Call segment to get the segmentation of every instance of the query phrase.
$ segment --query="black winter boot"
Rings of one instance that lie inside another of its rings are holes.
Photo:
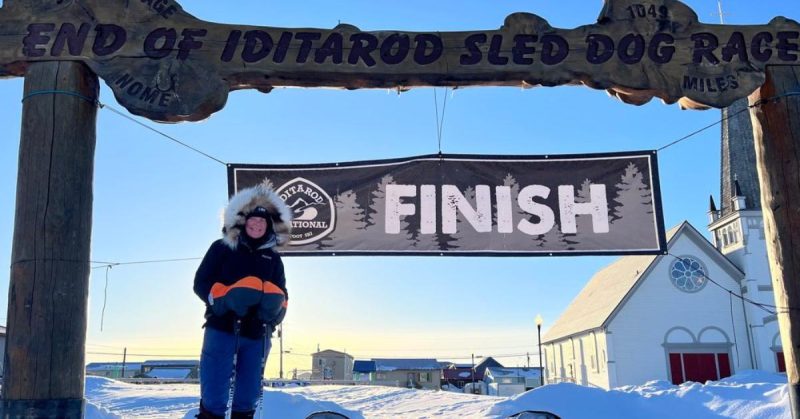
[[[205,409],[201,401],[199,409],[199,412],[196,416],[197,419],[225,419],[224,415],[216,415],[210,412]]]
[[[240,412],[233,411],[231,415],[231,419],[253,419],[256,411]]]

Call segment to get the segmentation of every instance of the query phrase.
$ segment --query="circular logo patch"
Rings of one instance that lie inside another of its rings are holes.
[[[279,187],[276,192],[293,211],[292,231],[290,245],[303,245],[315,242],[330,234],[333,230],[335,225],[335,209],[333,201],[323,189],[314,183],[306,179],[298,177]]]

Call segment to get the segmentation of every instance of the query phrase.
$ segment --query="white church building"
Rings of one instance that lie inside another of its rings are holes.
[[[623,257],[596,273],[543,337],[542,344],[545,360],[545,375],[548,383],[567,381],[583,385],[608,389],[626,385],[639,385],[651,380],[664,380],[677,384],[688,381],[703,382],[727,377],[741,370],[754,369],[777,372],[785,371],[767,255],[749,112],[745,112],[725,121],[722,133],[721,209],[717,209],[712,197],[709,210],[710,241],[687,221],[667,231],[668,255]],[[736,113],[747,102],[738,102],[722,113]]]

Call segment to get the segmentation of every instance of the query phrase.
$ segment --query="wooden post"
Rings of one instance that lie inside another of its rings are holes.
[[[98,98],[98,79],[82,62],[37,62],[29,65],[25,79],[10,284],[9,288],[7,341],[0,413],[1,418],[19,417],[82,418],[85,371],[85,349],[92,208],[92,185],[96,136],[97,104],[78,96]]]
[[[751,109],[756,149],[756,153],[767,246],[781,337],[787,371],[792,418],[800,419],[800,309],[800,228],[800,96],[793,95],[767,101]],[[752,106],[760,101],[791,93],[800,94],[800,66],[775,66],[767,68],[767,79],[765,84],[749,97]]]

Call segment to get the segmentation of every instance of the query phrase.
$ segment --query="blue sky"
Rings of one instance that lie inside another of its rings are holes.
[[[525,356],[505,357],[536,351],[534,316],[541,313],[548,328],[596,270],[614,260],[609,257],[527,258],[403,257],[286,258],[287,280],[292,299],[285,325],[285,369],[310,369],[310,354],[318,348],[344,350],[358,357],[433,357],[468,362],[471,354],[496,357],[509,366],[526,364]],[[400,95],[382,90],[277,89],[268,95],[246,90],[232,93],[225,109],[201,123],[162,125],[156,127],[223,161],[234,163],[316,163],[401,157],[438,152],[433,88],[418,89]],[[219,214],[227,199],[226,167],[166,140],[104,109],[99,114],[95,173],[92,260],[117,262],[200,257],[219,234]],[[719,119],[719,111],[687,111],[655,101],[640,107],[625,105],[602,92],[580,87],[522,89],[496,88],[436,89],[440,116],[444,94],[448,95],[442,138],[442,152],[472,154],[563,154],[656,149]],[[133,361],[171,355],[191,357],[199,353],[203,306],[191,291],[196,261],[95,268],[91,277],[87,352],[89,361],[121,361],[122,347],[127,347]],[[221,22],[271,26],[331,28],[341,21],[366,30],[466,30],[498,28],[507,14],[522,11],[539,14],[556,27],[569,28],[594,22],[602,7],[602,1],[410,1],[284,2],[245,0],[227,2],[183,1],[184,8],[199,18]],[[708,194],[719,195],[719,127],[658,153],[666,228],[686,219],[705,232]],[[10,266],[23,79],[0,81],[0,124],[3,134],[0,156],[0,266]],[[778,15],[800,19],[797,2],[784,0],[726,0],[726,21],[733,24],[761,24]],[[704,22],[719,22],[716,0],[687,1]],[[8,274],[0,277],[0,324],[6,321]],[[277,339],[266,373],[276,377],[278,369]],[[100,101],[121,109],[104,84]],[[100,331],[107,272],[108,284],[103,327]]]

